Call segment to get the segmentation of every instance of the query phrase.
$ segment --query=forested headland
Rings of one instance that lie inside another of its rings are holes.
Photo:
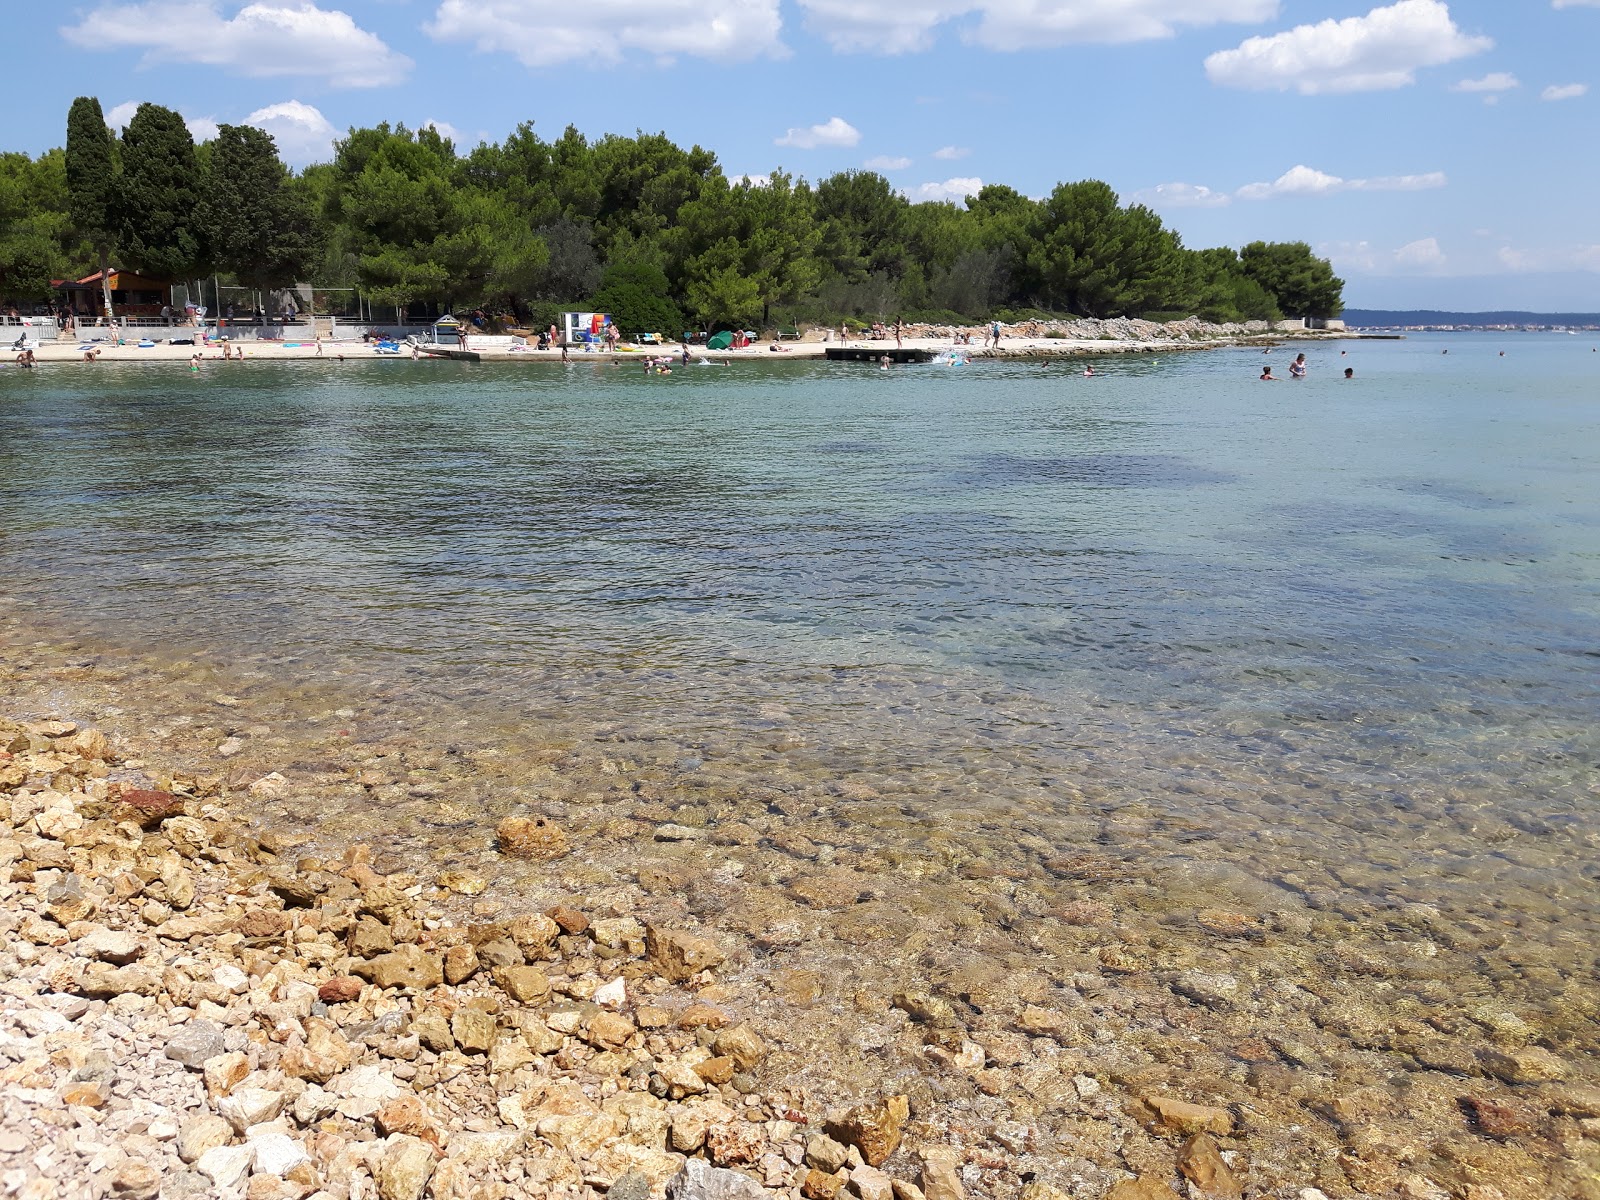
[[[180,113],[144,103],[120,133],[107,128],[97,99],[81,96],[69,110],[66,146],[40,155],[0,154],[0,298],[20,304],[49,297],[52,279],[83,277],[108,264],[174,282],[214,277],[263,291],[296,284],[358,289],[373,307],[435,312],[458,306],[541,325],[562,308],[611,312],[625,331],[892,319],[952,322],[1039,315],[1187,317],[1221,322],[1339,315],[1343,282],[1301,241],[1191,250],[1147,206],[1125,205],[1103,181],[1064,182],[1038,201],[1004,185],[989,185],[962,204],[910,201],[879,173],[852,169],[813,182],[778,171],[758,180],[728,177],[708,149],[679,147],[664,134],[608,135],[592,141],[572,128],[546,142],[525,122],[504,140],[462,151],[432,128],[381,125],[350,130],[328,161],[294,172],[282,164],[271,136],[251,126],[222,125],[214,139],[196,145]]]

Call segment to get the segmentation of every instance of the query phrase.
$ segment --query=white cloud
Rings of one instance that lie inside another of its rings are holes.
[[[1335,242],[1319,244],[1316,249],[1320,255],[1331,260],[1337,270],[1344,272],[1373,272],[1377,267],[1378,261],[1371,245],[1367,240],[1352,242]]]
[[[747,185],[754,188],[765,188],[771,186],[771,176],[766,174],[747,174],[731,176],[729,180],[730,185],[735,187]]]
[[[931,182],[922,184],[909,193],[909,199],[916,203],[951,201],[962,205],[969,196],[974,196],[982,190],[984,184],[982,179],[976,177],[951,178],[943,182]]]
[[[1188,0],[1178,5],[1169,0],[918,0],[799,0],[810,28],[839,51],[897,54],[925,50],[933,44],[940,26],[963,17],[976,19],[962,34],[964,39],[990,49],[1009,51],[1084,43],[1112,44],[1171,37],[1180,28],[1206,26],[1226,22],[1260,22],[1274,17],[1278,10],[1278,0]]]
[[[104,112],[104,118],[108,127],[119,134],[131,120],[139,105],[139,101],[126,101]]]
[[[443,138],[460,145],[463,138],[461,131],[450,123],[430,118],[423,122],[421,128],[432,128]]]
[[[1583,82],[1563,85],[1552,85],[1545,88],[1541,93],[1541,100],[1549,102],[1554,102],[1578,98],[1588,94],[1589,86]]]
[[[223,15],[219,0],[114,0],[91,11],[77,25],[62,27],[61,35],[80,48],[98,51],[143,49],[140,65],[197,64],[217,67],[250,77],[310,76],[336,87],[371,87],[397,83],[408,74],[412,61],[390,49],[378,36],[357,26],[346,12],[320,9],[308,0],[248,3],[230,18]]]
[[[1283,196],[1317,196],[1349,191],[1416,191],[1445,187],[1448,181],[1444,172],[1385,177],[1346,179],[1298,164],[1272,182],[1251,183],[1240,188],[1236,194],[1240,199],[1263,200]]]
[[[1553,7],[1557,9],[1562,9],[1570,7],[1600,7],[1600,0],[1553,0]]]
[[[775,145],[804,149],[813,149],[821,147],[851,147],[859,144],[861,132],[840,117],[834,116],[824,123],[804,128],[790,128],[783,137],[775,139]]]
[[[1455,25],[1443,0],[1401,0],[1386,7],[1375,8],[1366,15],[1299,26],[1276,35],[1250,38],[1234,49],[1214,53],[1205,60],[1206,73],[1215,85],[1251,90],[1295,90],[1305,95],[1394,89],[1414,83],[1418,68],[1440,65],[1482,52],[1494,46],[1491,38],[1468,35]]]
[[[1451,87],[1452,91],[1467,93],[1497,93],[1517,89],[1521,84],[1514,75],[1504,72],[1495,72],[1478,79],[1470,79],[1462,80]]]
[[[878,171],[896,171],[905,169],[912,165],[913,160],[909,157],[899,156],[884,156],[880,155],[869,159],[863,164],[866,169]]]
[[[1395,263],[1403,267],[1424,270],[1438,270],[1446,264],[1447,257],[1442,251],[1436,238],[1428,237],[1404,245],[1394,252]]]
[[[1520,272],[1534,269],[1535,265],[1530,256],[1509,246],[1503,246],[1498,251],[1496,256],[1498,261],[1507,271]]]
[[[333,144],[339,133],[318,109],[297,100],[290,100],[259,109],[246,116],[241,123],[262,129],[274,137],[280,155],[286,163],[296,166],[331,160]]]
[[[104,112],[104,118],[108,127],[120,136],[122,130],[132,119],[141,103],[137,101],[125,101]],[[193,139],[197,144],[215,137],[218,132],[218,122],[210,116],[192,117],[185,115],[185,123]]]
[[[1162,184],[1135,192],[1131,198],[1133,202],[1155,209],[1202,207],[1223,207],[1232,202],[1229,194],[1217,192],[1207,187],[1180,182]]]
[[[967,157],[972,151],[968,148],[950,145],[941,148],[932,153],[935,159],[946,161],[955,161]]]
[[[721,0],[715,4],[694,0],[592,0],[579,7],[553,0],[440,0],[434,19],[423,28],[434,40],[470,42],[479,52],[507,52],[532,69],[573,62],[615,66],[631,51],[664,60],[679,56],[725,60],[743,60],[786,53],[780,40],[781,22],[778,0]]]

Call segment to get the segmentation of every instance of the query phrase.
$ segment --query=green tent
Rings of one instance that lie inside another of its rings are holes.
[[[732,345],[733,335],[731,331],[723,331],[712,336],[707,343],[707,349],[712,350],[726,350]]]

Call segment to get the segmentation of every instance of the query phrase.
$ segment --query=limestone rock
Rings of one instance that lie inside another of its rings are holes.
[[[130,1158],[119,1167],[111,1181],[111,1195],[117,1200],[157,1200],[161,1187],[162,1175],[147,1162],[137,1158]]]
[[[429,1144],[415,1137],[395,1134],[390,1140],[378,1159],[373,1174],[380,1200],[421,1200],[435,1167],[435,1152]]]
[[[893,1200],[893,1190],[892,1181],[887,1174],[870,1165],[853,1168],[849,1174],[849,1191],[861,1200]]]
[[[228,1144],[232,1136],[232,1129],[228,1122],[213,1113],[201,1112],[185,1120],[179,1128],[177,1143],[179,1157],[184,1163],[195,1164],[208,1150]]]
[[[965,1191],[961,1176],[961,1154],[954,1149],[939,1147],[924,1150],[922,1156],[921,1186],[927,1200],[965,1200]]]
[[[690,1158],[684,1164],[681,1171],[666,1183],[666,1200],[771,1200],[756,1181],[736,1171],[713,1167],[702,1159]]]
[[[646,952],[664,976],[675,982],[682,982],[702,971],[712,969],[722,964],[726,957],[720,947],[708,939],[680,931],[651,926],[646,929],[645,938]]]
[[[203,1018],[194,1018],[183,1025],[167,1040],[164,1051],[166,1057],[192,1070],[201,1070],[206,1062],[225,1053],[226,1049],[221,1027],[214,1022]]]
[[[1215,1139],[1203,1133],[1189,1138],[1179,1152],[1178,1165],[1180,1171],[1196,1191],[1207,1200],[1236,1200],[1243,1194],[1240,1185],[1222,1158]]]
[[[494,980],[512,999],[525,1004],[543,1004],[550,996],[550,983],[548,977],[539,969],[529,966],[508,966],[497,968],[494,972]]]
[[[583,1035],[586,1042],[599,1049],[610,1050],[621,1049],[637,1030],[631,1020],[619,1014],[605,1011],[598,1011],[583,1024]]]
[[[478,1008],[469,1007],[459,1009],[451,1016],[450,1031],[457,1046],[465,1052],[486,1054],[494,1044],[497,1035],[495,1018]]]
[[[1123,1180],[1114,1185],[1107,1194],[1105,1200],[1179,1200],[1176,1194],[1162,1181],[1152,1176],[1145,1175],[1133,1180]]]
[[[281,1093],[261,1088],[240,1088],[217,1102],[218,1112],[238,1133],[242,1133],[251,1126],[272,1120],[283,1110],[284,1098]]]
[[[404,944],[391,953],[381,955],[356,966],[355,971],[378,986],[385,988],[409,988],[417,990],[438,986],[443,982],[443,967],[439,957],[429,954],[412,944]]]
[[[813,1135],[806,1143],[804,1153],[804,1161],[808,1166],[831,1175],[843,1169],[849,1162],[848,1147],[825,1134]]]
[[[146,944],[132,933],[101,928],[76,942],[76,950],[81,956],[119,965],[125,965],[140,957]]]
[[[1487,1073],[1507,1083],[1520,1084],[1563,1081],[1569,1076],[1569,1068],[1565,1062],[1550,1052],[1538,1047],[1524,1047],[1515,1049],[1487,1049],[1479,1052],[1480,1062]]]
[[[469,945],[457,945],[449,948],[444,955],[443,968],[446,982],[452,985],[459,984],[470,978],[478,971],[480,964],[474,948]]]
[[[565,834],[547,818],[541,816],[532,818],[510,817],[503,820],[496,826],[496,844],[501,853],[513,858],[528,859],[544,859],[558,857],[568,852],[569,846]]]
[[[740,1070],[745,1071],[753,1069],[765,1055],[767,1050],[765,1042],[746,1024],[741,1023],[720,1030],[712,1042],[714,1054],[731,1058]]]
[[[881,1098],[875,1102],[856,1106],[837,1119],[828,1122],[824,1130],[837,1141],[858,1147],[867,1165],[877,1167],[887,1160],[899,1146],[903,1128],[909,1117],[909,1103],[906,1095],[896,1095]]]
[[[1199,1105],[1168,1097],[1156,1095],[1147,1095],[1142,1098],[1143,1109],[1136,1114],[1148,1125],[1187,1135],[1206,1133],[1225,1136],[1233,1130],[1233,1118],[1227,1110],[1211,1106]]]
[[[282,1178],[297,1168],[310,1164],[310,1159],[300,1144],[284,1133],[272,1132],[253,1138],[250,1143],[254,1150],[254,1171],[258,1174],[264,1174]]]
[[[197,1161],[196,1165],[199,1171],[208,1177],[219,1190],[232,1189],[243,1181],[253,1162],[255,1152],[252,1146],[219,1146],[206,1151]]]

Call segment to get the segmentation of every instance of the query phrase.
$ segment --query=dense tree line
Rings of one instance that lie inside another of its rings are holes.
[[[0,154],[0,294],[21,300],[45,295],[50,278],[91,271],[107,262],[174,281],[222,274],[246,286],[274,289],[297,281],[358,288],[375,305],[399,309],[471,306],[543,324],[555,310],[573,307],[612,312],[625,330],[675,332],[691,320],[710,326],[857,319],[978,319],[1030,311],[1088,316],[1195,315],[1218,321],[1338,315],[1343,284],[1305,243],[1253,243],[1242,248],[1189,249],[1148,207],[1123,204],[1102,181],[1064,183],[1038,202],[1000,184],[987,186],[965,204],[911,202],[878,173],[849,170],[813,183],[777,171],[762,180],[729,179],[708,150],[678,146],[661,133],[587,139],[572,128],[547,143],[525,123],[504,140],[462,153],[436,130],[385,125],[351,130],[329,161],[294,174],[281,163],[271,136],[251,127],[222,125],[216,138],[197,147],[178,113],[144,103],[119,136],[106,129],[98,102],[85,96],[71,106],[66,147],[39,156]]]

